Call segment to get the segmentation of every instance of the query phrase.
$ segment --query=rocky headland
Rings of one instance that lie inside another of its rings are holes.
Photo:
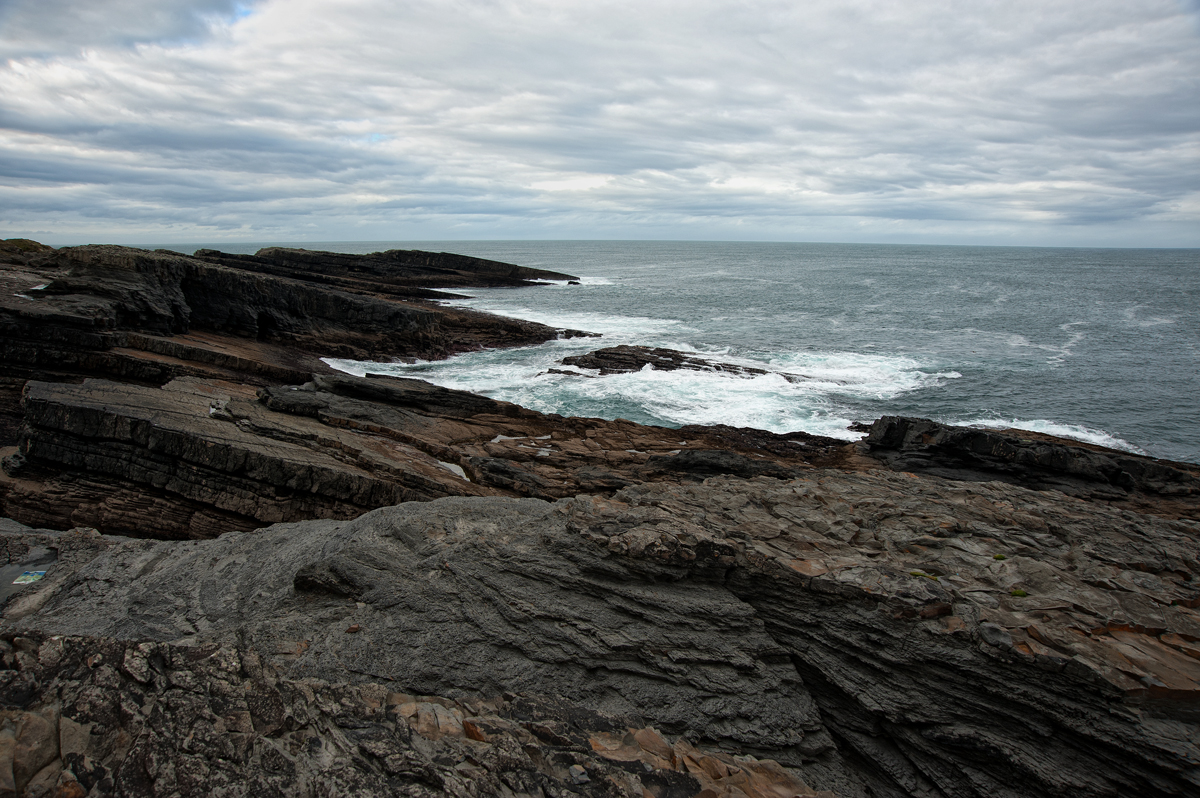
[[[479,795],[782,798],[786,796],[1182,796],[1200,792],[1200,469],[1032,433],[955,428],[920,419],[882,417],[860,443],[723,426],[671,428],[550,415],[412,379],[339,374],[318,358],[440,358],[479,347],[521,346],[581,333],[437,305],[440,289],[529,285],[572,276],[442,253],[394,252],[353,255],[267,248],[252,257],[91,246],[55,250],[29,241],[0,242],[0,456],[0,541],[6,554],[0,578],[0,795]],[[613,346],[563,364],[595,376],[645,368],[707,369],[737,380],[747,369],[668,350]]]

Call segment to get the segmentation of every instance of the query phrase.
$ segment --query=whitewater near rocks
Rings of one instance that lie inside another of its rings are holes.
[[[564,357],[584,356],[598,348],[581,339],[554,341],[506,353],[470,352],[450,359],[409,364],[338,363],[354,373],[379,372],[422,379],[552,413],[630,419],[648,424],[721,423],[784,432],[800,430],[853,441],[847,425],[889,415],[930,417],[947,424],[1026,429],[1175,460],[1200,461],[1200,412],[1190,398],[1200,393],[1200,377],[1194,366],[1195,329],[1200,329],[1200,299],[1194,277],[1200,267],[1200,250],[1124,250],[726,242],[459,242],[465,252],[579,274],[581,286],[558,283],[533,291],[481,289],[453,305],[605,334],[600,346],[630,345],[672,349],[701,359],[769,372],[736,380],[711,372],[647,370],[584,381],[551,372]]]
[[[961,429],[914,418],[880,418],[859,442],[731,427],[668,428],[549,414],[412,379],[338,374],[317,358],[324,333],[353,348],[393,346],[406,355],[570,333],[431,305],[421,291],[468,282],[471,263],[413,255],[419,268],[455,266],[454,282],[393,281],[371,293],[343,257],[267,252],[257,260],[103,248],[58,251],[10,243],[5,280],[48,287],[0,301],[9,389],[18,392],[0,489],[6,574],[43,573],[5,591],[0,639],[0,692],[10,747],[0,746],[0,786],[18,795],[473,795],[738,796],[1187,796],[1200,790],[1200,468],[1029,433]],[[219,285],[262,285],[237,313],[213,311]],[[407,254],[373,257],[362,269],[395,270]],[[403,328],[358,326],[356,318],[417,320]],[[278,272],[283,261],[308,264],[298,278]],[[216,268],[204,291],[191,282]]]

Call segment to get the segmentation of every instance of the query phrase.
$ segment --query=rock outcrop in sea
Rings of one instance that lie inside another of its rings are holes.
[[[883,417],[860,443],[721,426],[672,429],[551,415],[414,380],[335,373],[317,356],[426,357],[582,334],[435,305],[429,291],[570,277],[442,254],[400,252],[353,256],[278,249],[237,257],[203,251],[196,257],[112,247],[51,248],[4,241],[0,274],[4,406],[0,594],[0,793],[19,795],[248,795],[811,796],[1186,796],[1200,789],[1200,468],[1029,433],[948,427],[928,420]],[[686,353],[600,350],[577,367],[707,367]]]

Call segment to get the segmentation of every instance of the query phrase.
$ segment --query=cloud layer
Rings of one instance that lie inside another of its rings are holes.
[[[0,232],[52,240],[180,241],[450,238],[700,238],[1200,246],[1200,31],[1194,2],[949,2],[573,2],[294,0],[242,4],[220,0],[11,0],[0,7],[0,190]]]

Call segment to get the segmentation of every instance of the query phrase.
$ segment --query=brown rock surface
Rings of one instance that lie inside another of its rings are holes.
[[[783,435],[728,428],[674,430],[599,419],[566,419],[415,380],[322,375],[303,385],[256,389],[228,381],[181,377],[158,389],[95,379],[81,384],[29,382],[23,397],[25,426],[17,446],[3,461],[5,473],[0,479],[0,512],[27,524],[63,529],[83,525],[115,533],[164,538],[210,537],[231,529],[251,529],[266,523],[317,518],[352,518],[376,507],[453,495],[509,495],[555,499],[583,492],[608,492],[643,481],[694,481],[717,473],[788,476],[843,448],[840,442],[801,434]]]
[[[576,795],[610,798],[692,796],[705,787],[719,798],[770,798],[819,795],[774,762],[702,752],[681,740],[674,745],[679,755],[647,765],[629,755],[637,745],[612,751],[592,741],[658,735],[652,730],[629,727],[629,718],[607,716],[554,698],[527,696],[462,701],[398,693],[390,683],[332,684],[318,679],[290,679],[251,650],[231,646],[194,648],[91,637],[8,636],[0,643],[0,789],[14,796],[189,795],[374,798],[387,795]]]
[[[0,511],[46,530],[0,520],[0,793],[30,795],[454,795],[810,796],[817,787],[845,797],[1183,796],[1200,793],[1200,485],[1198,468],[1026,433],[955,428],[920,419],[881,418],[862,444],[718,426],[669,429],[544,414],[415,380],[335,374],[316,355],[440,357],[480,346],[531,344],[567,332],[429,304],[430,286],[511,285],[564,277],[473,258],[396,251],[360,257],[275,249],[244,257],[85,247],[64,250],[0,241],[0,444],[5,444]],[[705,368],[756,376],[680,352],[599,350],[595,367]]]

